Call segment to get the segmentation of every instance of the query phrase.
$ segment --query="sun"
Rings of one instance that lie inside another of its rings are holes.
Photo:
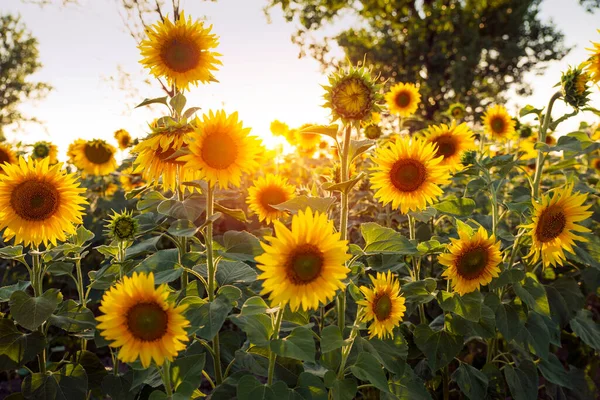
[[[360,289],[366,299],[356,302],[365,308],[365,314],[363,318],[364,323],[370,323],[369,328],[369,338],[377,337],[384,340],[387,336],[392,336],[393,329],[398,326],[402,319],[406,310],[404,297],[400,293],[400,284],[390,270],[386,273],[378,272],[376,276],[370,276],[373,286],[372,288],[361,286]]]
[[[20,158],[16,164],[5,164],[0,167],[5,173],[0,175],[0,231],[4,229],[4,238],[8,241],[15,237],[15,245],[22,243],[26,246],[38,246],[42,243],[47,246],[49,242],[56,246],[57,241],[65,241],[68,235],[76,233],[76,225],[82,224],[83,210],[87,201],[83,196],[85,188],[80,187],[75,174],[68,174],[62,168],[62,164],[49,165],[49,158],[36,161],[32,159],[27,160]]]
[[[485,132],[494,138],[505,140],[511,139],[515,134],[515,122],[508,113],[505,107],[500,105],[496,105],[487,109],[482,118],[484,124]]]
[[[291,311],[317,309],[320,304],[327,304],[336,294],[337,290],[345,287],[343,282],[350,270],[344,264],[349,258],[347,240],[340,240],[340,232],[335,232],[333,221],[327,219],[327,215],[313,211],[309,208],[292,217],[291,231],[279,221],[273,221],[275,237],[265,237],[269,244],[261,243],[264,253],[256,257],[257,268],[264,272],[258,277],[263,281],[263,289],[261,295],[268,295],[273,306],[289,304]]]
[[[592,205],[583,206],[588,194],[573,193],[573,185],[568,185],[561,189],[557,189],[552,196],[546,195],[542,196],[541,202],[533,202],[534,209],[531,224],[525,225],[529,230],[532,242],[531,249],[527,257],[532,257],[532,263],[537,262],[541,257],[544,267],[560,265],[566,260],[565,251],[574,253],[573,247],[575,240],[586,242],[586,238],[580,236],[575,233],[591,232],[588,228],[577,223],[587,219],[592,215],[592,211],[587,211]]]
[[[438,256],[439,263],[447,267],[442,275],[451,281],[453,290],[462,295],[472,292],[478,289],[482,286],[489,284],[493,278],[498,276],[500,272],[499,265],[502,261],[502,257],[500,249],[500,243],[493,234],[490,238],[485,228],[481,227],[472,235],[465,230],[459,229],[459,239],[450,238],[451,243],[448,246],[448,252]]]
[[[434,144],[415,139],[401,137],[394,142],[389,143],[386,147],[378,148],[372,159],[375,165],[371,170],[371,188],[376,191],[374,197],[385,205],[391,202],[393,209],[400,209],[402,213],[423,210],[443,193],[440,185],[450,182],[448,168],[441,164],[444,157],[436,156],[436,148]]]
[[[69,153],[72,164],[82,171],[86,174],[99,176],[103,176],[113,173],[117,168],[117,162],[115,158],[116,148],[109,144],[103,140],[96,139],[88,141],[82,139],[78,139],[69,146]]]
[[[455,172],[463,169],[464,167],[461,162],[461,158],[464,152],[476,149],[474,141],[473,133],[468,127],[466,123],[462,123],[459,125],[453,120],[450,126],[443,124],[430,126],[424,140],[435,145],[436,149],[435,155],[443,157],[442,161],[440,165],[448,167],[450,171]]]
[[[248,190],[249,194],[247,200],[250,209],[256,214],[261,222],[265,220],[268,225],[274,220],[285,216],[287,213],[272,207],[289,200],[294,196],[295,188],[289,184],[286,178],[273,174],[269,174],[258,178]]]
[[[110,347],[119,347],[118,358],[124,362],[133,362],[140,358],[143,368],[148,368],[153,360],[159,367],[167,360],[172,361],[180,351],[186,348],[185,342],[189,341],[185,328],[190,324],[183,314],[188,305],[177,306],[168,300],[169,291],[165,284],[155,289],[154,275],[134,272],[132,277],[125,277],[103,295],[99,309],[103,314],[96,319],[100,322],[97,327],[103,337],[110,342]]]
[[[411,83],[398,83],[391,87],[389,92],[384,96],[390,113],[403,117],[407,117],[412,115],[417,111],[421,98],[421,96],[416,86]]]

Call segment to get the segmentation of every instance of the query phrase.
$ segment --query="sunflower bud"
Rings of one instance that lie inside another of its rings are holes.
[[[578,110],[589,102],[589,95],[590,93],[588,84],[590,80],[589,73],[583,71],[581,66],[574,68],[571,67],[565,74],[564,72],[561,78],[561,82],[562,90],[565,102],[571,106],[576,110]]]
[[[461,158],[461,164],[466,167],[467,167],[474,164],[476,159],[477,153],[476,151],[470,151],[464,152]]]
[[[466,111],[465,106],[461,103],[454,103],[449,106],[449,107],[447,111],[448,115],[452,117],[453,119],[460,120],[464,118],[466,113]]]
[[[139,224],[137,220],[132,217],[132,212],[123,211],[122,213],[115,213],[110,217],[110,221],[106,226],[107,233],[110,238],[121,242],[134,240],[136,235],[139,233]]]
[[[377,124],[373,123],[371,123],[364,127],[364,133],[367,138],[372,140],[377,139],[382,136],[382,131],[381,127]]]

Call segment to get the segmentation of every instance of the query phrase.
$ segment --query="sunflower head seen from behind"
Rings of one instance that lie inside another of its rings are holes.
[[[62,168],[62,164],[57,164],[50,166],[48,158],[39,161],[20,159],[18,163],[1,165],[5,174],[0,174],[0,231],[4,229],[4,237],[7,241],[15,237],[15,244],[38,246],[42,243],[56,245],[58,241],[65,241],[67,236],[76,233],[76,225],[82,224],[83,206],[87,201],[82,195],[86,190],[80,187],[75,175],[66,173]]]
[[[408,117],[412,115],[417,111],[421,98],[421,96],[416,86],[411,83],[398,83],[391,87],[389,92],[384,96],[390,113],[402,117]]]
[[[129,133],[129,132],[124,129],[120,129],[116,131],[115,130],[114,137],[117,141],[120,149],[124,150],[128,148],[132,145],[132,139]]]
[[[52,143],[45,141],[40,141],[35,143],[32,147],[32,151],[31,156],[34,159],[39,160],[49,158],[49,164],[56,164],[58,161],[58,147]]]
[[[86,174],[92,175],[103,176],[107,175],[113,172],[117,169],[117,162],[115,158],[116,149],[105,141],[97,139],[87,141],[82,139],[78,139],[69,146],[69,153],[72,163]]]
[[[97,328],[105,339],[110,342],[111,347],[119,348],[118,357],[122,362],[134,362],[139,358],[144,368],[148,368],[153,360],[159,367],[167,360],[172,361],[181,350],[185,349],[185,342],[189,340],[185,328],[190,324],[183,314],[187,305],[177,306],[168,300],[168,287],[164,284],[157,288],[155,286],[153,273],[147,274],[134,272],[133,277],[125,277],[103,295],[100,308],[102,315],[96,318],[99,322]]]
[[[248,190],[249,194],[247,200],[250,209],[257,214],[259,221],[265,221],[268,225],[274,220],[283,217],[287,213],[273,207],[273,206],[287,201],[293,198],[295,190],[293,186],[288,183],[286,178],[277,175],[270,174],[258,178]]]
[[[266,238],[269,244],[261,243],[265,253],[256,257],[257,268],[264,272],[258,276],[263,282],[262,295],[268,294],[273,306],[289,304],[292,312],[301,308],[305,310],[317,310],[320,304],[326,304],[333,299],[338,289],[344,288],[343,281],[350,270],[344,264],[349,258],[347,241],[340,239],[340,232],[335,232],[333,221],[327,219],[327,215],[313,211],[309,208],[293,216],[290,230],[279,221],[273,221],[275,236]]]
[[[169,84],[174,84],[178,89],[187,90],[190,84],[207,83],[211,81],[216,81],[212,73],[223,63],[217,58],[221,55],[213,51],[218,45],[218,39],[216,35],[211,33],[212,26],[206,28],[201,21],[192,21],[191,17],[186,18],[182,11],[174,23],[167,17],[146,29],[147,38],[140,43],[139,48],[144,59],[140,61],[156,78],[165,78]]]
[[[457,126],[454,120],[450,126],[444,124],[430,126],[426,135],[425,141],[434,144],[436,148],[436,157],[443,157],[442,161],[440,165],[448,167],[452,171],[457,171],[462,169],[461,159],[462,155],[465,151],[474,150],[476,147],[474,141],[473,133],[464,122]]]
[[[498,139],[503,141],[511,139],[515,134],[515,129],[516,121],[511,118],[504,106],[500,105],[496,105],[488,108],[482,118],[484,125],[485,132],[493,138]]]

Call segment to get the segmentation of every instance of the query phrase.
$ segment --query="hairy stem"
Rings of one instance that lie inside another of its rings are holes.
[[[551,119],[552,109],[555,101],[559,99],[563,94],[559,91],[554,94],[549,101],[546,113],[544,117],[538,137],[538,143],[545,143],[548,129]],[[534,199],[538,199],[542,174],[544,159],[544,154],[541,148],[539,148],[536,160],[536,167],[533,184],[533,191],[532,195]]]
[[[284,308],[280,308],[277,312],[273,322],[273,332],[272,339],[279,339],[279,334],[284,312]],[[270,386],[273,382],[274,372],[276,360],[276,353],[269,349],[269,356],[268,377],[267,384]]]

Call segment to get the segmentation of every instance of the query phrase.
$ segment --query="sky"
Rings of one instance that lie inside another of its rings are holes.
[[[38,40],[42,67],[31,79],[50,83],[55,88],[45,99],[21,106],[24,113],[44,121],[43,126],[29,124],[18,131],[7,131],[7,140],[33,143],[38,140],[51,140],[60,146],[63,160],[67,145],[77,138],[102,138],[113,142],[113,132],[123,127],[135,137],[143,138],[148,132],[147,124],[163,110],[137,109],[131,107],[136,101],[165,95],[156,84],[149,86],[141,83],[147,75],[139,64],[140,55],[134,40],[124,28],[115,0],[80,0],[81,6],[48,6],[43,8],[17,0],[0,0],[0,12],[19,13],[27,27]],[[216,74],[219,83],[194,87],[188,96],[188,106],[200,106],[203,111],[223,109],[229,113],[237,110],[245,126],[251,127],[254,134],[267,138],[271,121],[277,118],[293,127],[309,122],[328,124],[328,111],[321,107],[323,91],[320,85],[326,82],[318,62],[309,57],[298,58],[299,49],[290,39],[297,26],[286,22],[278,9],[271,10],[271,24],[267,20],[263,10],[266,0],[220,0],[216,3],[193,0],[181,0],[182,9],[194,17],[207,16],[207,21],[220,38],[219,50],[223,65]],[[586,59],[590,40],[600,41],[598,15],[587,14],[576,0],[543,0],[541,19],[552,19],[566,35],[566,45],[575,47],[567,57],[551,64],[542,76],[527,75],[526,79],[533,83],[534,94],[527,98],[511,97],[507,107],[513,113],[526,104],[542,107],[555,90],[552,86],[560,79],[561,71]],[[132,74],[130,85],[138,91],[134,100],[110,82],[109,77],[117,75],[118,68]],[[595,121],[594,114],[583,114],[563,124],[559,131],[566,133],[577,129],[580,120]],[[570,111],[565,105],[557,104],[555,113]],[[592,98],[600,106],[600,96],[597,89]]]

